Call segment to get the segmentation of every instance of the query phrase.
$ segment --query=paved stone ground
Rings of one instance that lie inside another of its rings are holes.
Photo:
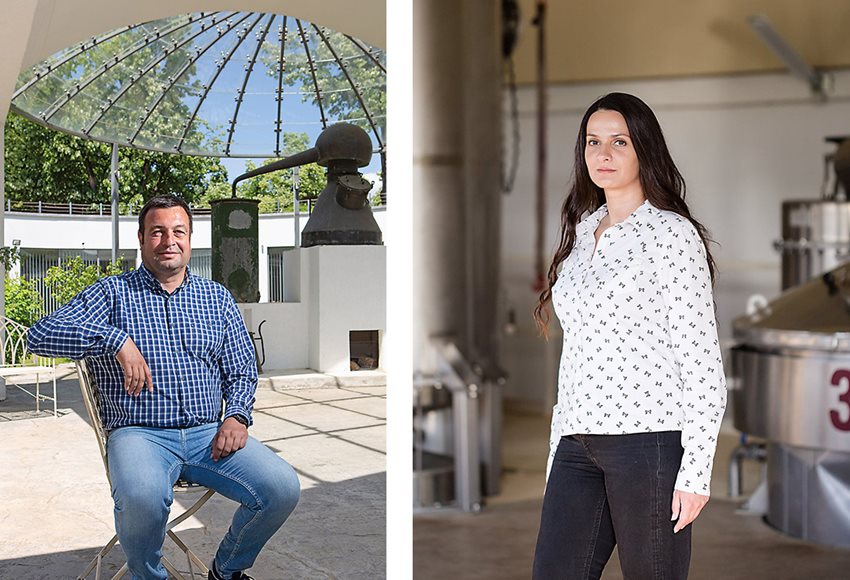
[[[283,379],[271,377],[258,389],[252,433],[295,467],[302,483],[302,498],[291,518],[267,545],[250,572],[259,580],[306,579],[376,579],[385,577],[385,462],[386,389],[379,373],[350,380],[311,376],[305,371]],[[75,376],[70,372],[58,385],[60,417],[55,419],[50,412],[35,413],[33,399],[14,388],[8,388],[7,400],[0,402],[0,505],[0,579],[44,580],[76,577],[113,534],[112,503],[95,438],[88,424]],[[182,524],[179,534],[204,560],[210,560],[231,519],[236,504],[217,495],[197,514]],[[108,578],[124,563],[118,547],[108,557],[103,577]],[[175,555],[172,559],[182,571],[187,569],[186,563]],[[177,496],[173,510],[191,503]],[[314,388],[316,383],[338,386]]]

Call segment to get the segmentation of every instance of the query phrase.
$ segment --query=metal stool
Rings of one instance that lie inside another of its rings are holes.
[[[189,579],[195,578],[196,572],[206,578],[209,570],[204,563],[174,532],[173,528],[194,514],[214,495],[215,491],[183,480],[178,480],[174,487],[174,493],[196,492],[202,494],[191,507],[179,515],[169,520],[167,527],[167,535],[186,556],[189,570]],[[102,426],[100,411],[100,394],[89,373],[85,361],[77,361],[76,366],[82,395],[91,424],[96,436],[107,477],[109,479],[107,452],[107,440],[108,434]],[[100,580],[102,561],[119,540],[115,534],[89,564],[83,573],[77,576],[77,580],[84,580],[94,571],[96,580]],[[180,573],[169,559],[163,555],[162,562],[168,572],[179,580],[187,580],[187,577]],[[116,580],[124,576],[128,570],[126,562],[111,579]]]

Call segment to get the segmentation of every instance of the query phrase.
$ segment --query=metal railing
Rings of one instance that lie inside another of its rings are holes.
[[[39,201],[13,201],[6,199],[6,212],[30,213],[60,215],[88,215],[111,216],[111,204],[105,203],[93,203],[89,204],[75,203],[51,203]],[[131,204],[119,209],[119,215],[136,216],[141,207]],[[210,214],[210,208],[194,207],[190,205],[194,215]]]
[[[40,201],[14,201],[7,199],[5,210],[7,212],[47,214],[58,215],[82,215],[111,216],[111,203],[52,203]],[[119,210],[119,215],[130,216],[138,215],[141,207],[134,204],[123,205]],[[302,200],[301,211],[311,216],[315,203],[315,199]],[[193,215],[210,215],[211,209],[207,207],[198,207],[190,203]],[[292,210],[284,210],[281,201],[277,199],[275,209],[270,212],[260,212],[277,214],[286,213],[292,213]],[[384,208],[385,204],[373,206],[373,209]]]

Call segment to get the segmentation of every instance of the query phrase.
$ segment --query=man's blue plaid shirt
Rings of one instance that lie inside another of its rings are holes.
[[[84,290],[66,305],[36,323],[27,334],[30,351],[43,355],[88,360],[89,369],[101,393],[102,421],[107,430],[130,425],[170,428],[189,427],[219,421],[223,399],[227,402],[223,418],[238,414],[250,419],[257,382],[257,372],[253,346],[235,302],[229,292],[221,285],[189,273],[181,286],[169,295],[149,271],[141,266],[135,271],[102,279]],[[137,398],[124,392],[124,373],[115,356],[130,336],[151,369],[154,389],[152,393],[145,387]]]

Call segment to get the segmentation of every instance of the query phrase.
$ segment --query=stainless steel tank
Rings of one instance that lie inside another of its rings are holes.
[[[788,534],[817,543],[850,547],[850,263],[785,292],[750,315],[739,317],[733,323],[735,339],[740,344],[732,351],[734,424],[737,429],[768,440],[768,522]]]

